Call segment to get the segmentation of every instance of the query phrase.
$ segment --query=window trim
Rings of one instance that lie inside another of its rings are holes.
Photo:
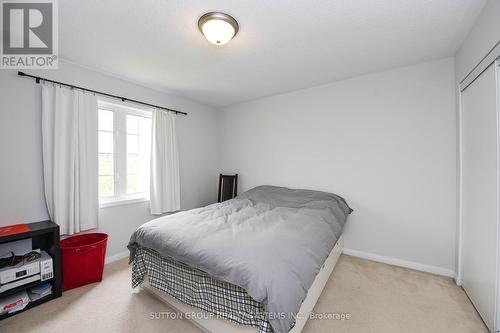
[[[113,149],[114,161],[113,165],[114,171],[113,177],[114,181],[114,191],[115,195],[106,197],[99,196],[99,207],[103,208],[145,202],[150,200],[150,191],[144,192],[126,194],[126,181],[121,181],[122,176],[126,178],[126,169],[127,159],[126,142],[127,138],[126,127],[126,116],[131,115],[149,118],[152,119],[152,115],[153,109],[149,108],[140,108],[108,101],[104,98],[99,98],[98,103],[98,110],[113,111]]]
[[[134,198],[130,195],[132,197],[117,199],[114,197],[106,197],[100,198],[99,203],[99,207],[102,208],[112,207],[117,206],[133,204],[145,202],[149,202],[150,201],[149,192],[147,196],[138,197]]]

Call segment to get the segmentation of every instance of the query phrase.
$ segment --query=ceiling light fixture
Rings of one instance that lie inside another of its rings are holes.
[[[223,45],[229,42],[237,33],[239,29],[239,26],[236,20],[231,16],[227,14],[219,12],[209,12],[200,17],[198,21],[198,26],[200,30],[208,41],[213,44],[218,45]]]

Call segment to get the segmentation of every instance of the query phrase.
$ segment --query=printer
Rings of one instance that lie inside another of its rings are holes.
[[[37,281],[44,281],[52,279],[54,277],[52,257],[45,251],[40,251],[40,258],[27,262],[22,262],[16,265],[4,267],[0,269],[0,293],[23,285]]]

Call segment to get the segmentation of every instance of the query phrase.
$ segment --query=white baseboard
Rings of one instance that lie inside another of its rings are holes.
[[[418,263],[395,258],[370,253],[346,248],[342,249],[344,254],[353,256],[374,261],[402,267],[416,270],[443,276],[450,277],[456,279],[456,273],[452,270],[440,267],[429,265],[422,264]],[[108,256],[105,259],[105,265],[127,257],[129,256],[129,251],[127,250],[114,255]]]
[[[129,251],[127,250],[110,256],[106,256],[105,260],[105,264],[108,264],[127,257],[129,256]]]
[[[344,254],[379,262],[402,267],[416,270],[434,274],[454,278],[456,273],[452,270],[440,267],[422,264],[418,263],[380,255],[370,253],[351,249],[344,248]]]

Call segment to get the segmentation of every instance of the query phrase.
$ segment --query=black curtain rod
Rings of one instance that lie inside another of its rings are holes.
[[[37,84],[41,81],[49,82],[72,88],[74,88],[93,93],[108,97],[119,99],[123,102],[127,102],[126,101],[151,107],[173,112],[177,114],[187,115],[187,113],[181,111],[175,110],[160,106],[151,104],[144,102],[115,95],[109,94],[94,90],[73,85],[40,77],[27,74],[23,72],[19,71],[17,75],[28,77],[35,79]]]

